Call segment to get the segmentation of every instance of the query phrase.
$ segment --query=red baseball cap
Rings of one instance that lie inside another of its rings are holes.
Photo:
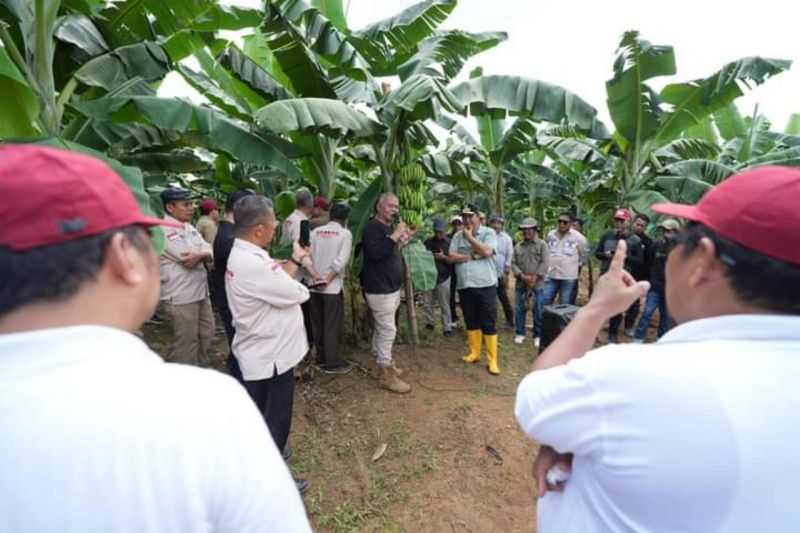
[[[705,225],[721,236],[748,248],[773,258],[795,264],[800,264],[800,235],[798,228],[800,224],[800,169],[777,166],[764,166],[746,170],[727,179],[707,192],[695,206],[671,203],[653,204],[652,209],[657,212],[687,219]]]
[[[214,210],[218,208],[218,204],[215,200],[211,198],[207,198],[200,203],[200,207],[203,213],[207,214]]]
[[[324,210],[328,210],[329,206],[329,203],[327,199],[321,196],[316,196],[312,205],[316,208]]]
[[[110,167],[100,160],[79,153],[30,144],[0,146],[0,197],[7,199],[0,204],[0,245],[15,251],[21,251],[102,233],[112,229],[134,224],[148,227],[160,225],[178,227],[182,226],[143,214],[128,186]]]
[[[631,215],[629,210],[624,208],[620,208],[615,211],[614,218],[617,219],[622,219],[626,221],[630,219]]]

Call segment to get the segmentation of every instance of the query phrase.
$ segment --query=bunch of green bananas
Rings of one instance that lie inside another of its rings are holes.
[[[400,216],[401,220],[413,228],[423,226],[426,207],[424,186],[425,184],[425,173],[422,167],[418,164],[412,163],[401,168],[398,175],[398,197],[400,204]]]

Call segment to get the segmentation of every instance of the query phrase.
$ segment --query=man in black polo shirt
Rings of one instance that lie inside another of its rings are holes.
[[[210,282],[212,286],[211,293],[215,299],[214,304],[220,313],[228,342],[229,349],[232,343],[234,332],[231,313],[228,304],[225,285],[225,274],[229,257],[235,238],[233,208],[235,203],[242,198],[255,193],[247,190],[238,190],[229,195],[225,204],[225,216],[219,221],[217,233],[213,243],[213,249],[215,260],[215,266],[211,273]],[[237,360],[229,353],[227,364],[229,373],[241,381],[241,374]]]
[[[363,258],[361,274],[361,283],[367,303],[374,319],[374,329],[372,341],[372,350],[377,362],[379,382],[381,387],[396,393],[408,393],[411,389],[410,385],[400,379],[400,371],[393,365],[392,348],[396,333],[395,315],[400,303],[400,290],[402,278],[402,260],[399,248],[410,240],[410,233],[406,225],[401,221],[393,231],[391,225],[399,211],[399,199],[391,193],[385,193],[380,198],[376,207],[375,217],[367,223],[363,232],[361,247]]]

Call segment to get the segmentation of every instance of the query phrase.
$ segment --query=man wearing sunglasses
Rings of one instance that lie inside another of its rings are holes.
[[[136,532],[261,531],[310,531],[303,507],[287,468],[252,402],[237,381],[216,371],[165,362],[134,334],[152,313],[159,298],[159,258],[147,230],[158,225],[182,230],[183,224],[144,215],[123,180],[102,162],[76,153],[30,145],[0,146],[0,197],[13,200],[0,203],[0,365],[0,473],[0,532],[41,533],[68,531]]]
[[[549,250],[549,264],[547,278],[543,291],[543,301],[545,306],[553,303],[557,293],[560,304],[568,304],[577,285],[579,268],[580,264],[587,254],[587,243],[584,237],[576,230],[572,228],[572,215],[568,212],[562,212],[558,218],[557,228],[549,232],[547,236],[547,243]]]
[[[689,227],[679,235],[666,263],[666,300],[677,325],[654,344],[609,345],[592,351],[596,336],[607,318],[624,310],[650,287],[648,281],[637,282],[624,268],[627,243],[620,239],[607,273],[598,280],[591,300],[538,358],[517,391],[516,416],[524,431],[542,445],[533,469],[539,496],[537,509],[540,533],[647,532],[794,532],[800,522],[796,488],[800,457],[796,452],[800,406],[800,268],[800,170],[766,165],[732,176],[708,192],[697,205],[655,204],[654,211],[690,221]]]

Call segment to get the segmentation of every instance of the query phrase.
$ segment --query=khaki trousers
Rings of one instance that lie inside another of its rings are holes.
[[[176,304],[166,303],[165,306],[172,319],[173,329],[173,344],[168,360],[171,362],[196,365],[205,365],[210,363],[210,350],[215,330],[214,317],[210,301],[207,297],[203,300],[186,304]]]
[[[396,336],[397,330],[395,323],[395,315],[400,303],[400,290],[389,294],[365,294],[366,299],[374,320],[374,329],[372,341],[372,352],[376,357],[378,366],[385,367],[393,366],[392,347]]]

